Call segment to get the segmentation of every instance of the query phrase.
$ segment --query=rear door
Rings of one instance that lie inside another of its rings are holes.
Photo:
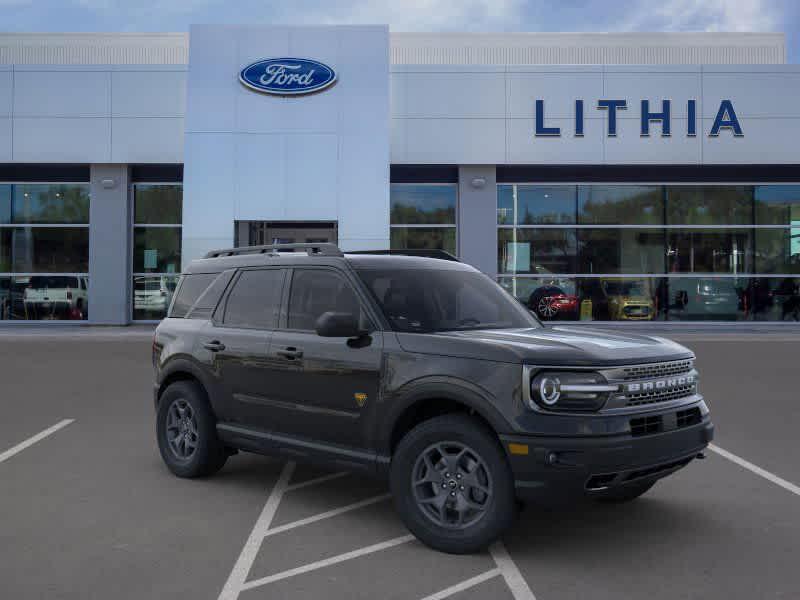
[[[241,269],[230,284],[228,292],[214,313],[214,317],[202,330],[197,351],[218,383],[221,398],[217,408],[221,420],[252,426],[256,424],[263,405],[263,391],[267,386],[268,370],[267,351],[270,338],[277,325],[286,270],[282,268]]]
[[[362,448],[364,443],[364,416],[378,400],[383,344],[382,333],[375,328],[365,298],[345,272],[327,267],[297,267],[292,270],[285,313],[281,317],[281,324],[272,336],[269,349],[269,406],[264,409],[263,422],[286,434],[344,446]],[[326,311],[350,312],[358,316],[364,329],[370,331],[369,335],[357,341],[345,338],[320,337],[314,329],[317,318]]]

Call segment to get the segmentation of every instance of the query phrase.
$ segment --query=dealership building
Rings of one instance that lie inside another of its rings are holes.
[[[157,320],[164,315],[183,265],[213,249],[258,244],[332,241],[345,250],[384,249],[444,250],[484,271],[547,320],[795,322],[800,319],[800,66],[786,64],[784,34],[670,33],[642,34],[459,34],[391,33],[386,26],[197,26],[178,34],[0,34],[0,322],[42,321],[115,324]]]

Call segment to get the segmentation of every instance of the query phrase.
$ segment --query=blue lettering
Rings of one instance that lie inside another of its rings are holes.
[[[556,127],[544,127],[544,101],[540,99],[537,99],[535,105],[535,134],[537,137],[548,136],[560,136],[560,128]]]
[[[696,100],[692,99],[687,101],[687,136],[692,137],[696,136],[697,121],[696,116]]]
[[[575,100],[575,137],[583,137],[584,133],[584,107],[583,100]]]
[[[608,137],[616,137],[616,122],[617,124],[616,113],[617,109],[627,109],[626,100],[599,100],[597,108],[601,110],[606,109],[608,110]]]
[[[721,101],[720,107],[717,114],[711,129],[709,136],[714,137],[718,136],[720,129],[726,128],[733,131],[734,136],[738,137],[743,136],[742,130],[735,112],[731,101],[726,99]]]
[[[670,115],[671,101],[666,99],[662,101],[662,112],[658,113],[649,111],[649,100],[641,100],[641,130],[640,135],[643,137],[649,137],[649,126],[651,121],[661,121],[661,137],[667,137],[671,136]]]

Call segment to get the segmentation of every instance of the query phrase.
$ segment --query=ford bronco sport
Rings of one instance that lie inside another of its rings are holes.
[[[181,478],[214,474],[237,451],[284,455],[388,477],[397,511],[411,532],[428,545],[447,552],[464,553],[479,550],[501,535],[515,517],[518,499],[587,495],[603,501],[630,501],[646,492],[657,480],[687,465],[704,450],[714,434],[707,406],[698,391],[694,357],[688,349],[665,339],[571,327],[544,327],[533,314],[486,275],[441,253],[439,258],[399,255],[392,252],[344,253],[330,243],[221,249],[189,264],[166,317],[156,329],[153,346],[158,446],[168,468]]]

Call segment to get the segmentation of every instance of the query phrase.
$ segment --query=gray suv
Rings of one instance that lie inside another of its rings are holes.
[[[180,478],[212,475],[237,451],[278,454],[388,478],[396,508],[409,530],[429,546],[451,553],[474,552],[490,544],[513,522],[520,500],[586,496],[610,502],[631,501],[702,453],[714,434],[708,409],[699,391],[692,352],[666,339],[572,327],[546,326],[489,277],[443,253],[417,257],[388,251],[344,253],[329,243],[223,249],[191,263],[182,277],[166,319],[156,329],[153,346],[158,445],[165,464]]]

